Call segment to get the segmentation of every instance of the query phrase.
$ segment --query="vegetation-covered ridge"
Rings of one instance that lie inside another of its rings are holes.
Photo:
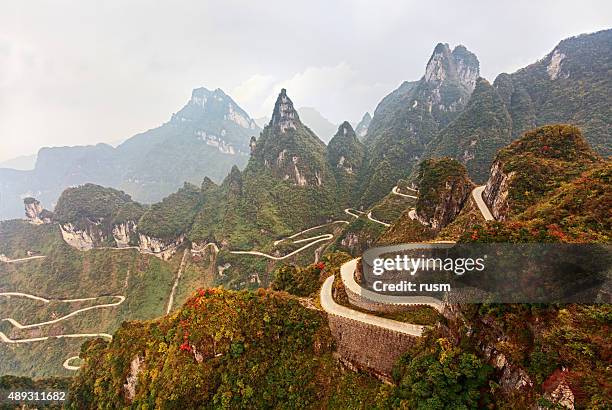
[[[430,142],[423,157],[443,157],[447,156],[456,159],[466,166],[469,174],[474,181],[480,183],[485,182],[488,176],[489,169],[497,150],[511,142],[511,118],[504,104],[494,87],[483,78],[479,78],[465,110]]]
[[[318,311],[305,308],[294,298],[282,293],[265,290],[239,292],[210,289],[198,291],[176,314],[154,321],[124,323],[110,343],[100,339],[83,345],[84,366],[72,385],[72,407],[87,408],[100,406],[123,406],[126,402],[137,407],[179,406],[189,408],[204,406],[223,408],[268,408],[281,407],[298,408],[343,407],[356,398],[338,390],[349,375],[343,375],[332,356],[333,341],[325,319]],[[363,377],[360,384],[366,382],[370,387],[370,397],[365,396],[358,384],[351,388],[364,404],[373,401],[378,384]]]
[[[500,150],[494,162],[491,176],[488,183],[487,190],[494,191],[498,178],[507,176],[507,205],[508,211],[501,213],[514,214],[520,213],[543,198],[546,194],[559,187],[562,183],[567,182],[577,177],[583,172],[593,167],[601,160],[588,144],[577,127],[570,125],[557,124],[540,127],[525,133],[521,138]]]
[[[145,211],[143,206],[132,200],[130,196],[122,191],[89,183],[81,186],[66,189],[60,197],[54,210],[54,218],[60,223],[82,223],[88,220],[96,222],[102,220],[115,224],[125,222],[129,220],[137,222]]]

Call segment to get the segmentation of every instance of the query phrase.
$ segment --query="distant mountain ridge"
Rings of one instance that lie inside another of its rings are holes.
[[[364,142],[368,148],[369,158],[362,177],[362,185],[363,191],[361,201],[363,205],[370,205],[387,193],[398,180],[406,176],[422,155],[426,146],[437,133],[459,115],[467,103],[479,75],[479,62],[476,56],[461,45],[451,50],[448,44],[439,43],[435,48],[426,66],[425,73],[419,81],[402,83],[400,87],[384,98],[376,108]]]
[[[544,58],[512,74],[503,73],[497,76],[492,87],[485,79],[479,79],[464,112],[432,139],[424,154],[424,158],[449,156],[463,163],[474,180],[480,183],[484,182],[497,151],[536,126],[558,123],[566,123],[578,126],[591,146],[604,157],[612,154],[612,111],[609,102],[612,79],[608,73],[612,68],[612,29],[566,39],[562,41]]]
[[[172,116],[169,121],[158,127],[134,136],[115,148],[107,144],[88,146],[47,148],[40,149],[34,170],[26,171],[0,169],[0,220],[22,216],[22,197],[35,196],[47,207],[52,207],[62,191],[67,187],[90,183],[118,188],[128,193],[141,202],[155,202],[175,191],[186,181],[198,184],[207,176],[220,182],[234,165],[245,166],[248,160],[250,136],[259,135],[260,129],[255,122],[232,98],[219,89],[213,90],[198,88],[193,91],[190,99],[184,107]]]

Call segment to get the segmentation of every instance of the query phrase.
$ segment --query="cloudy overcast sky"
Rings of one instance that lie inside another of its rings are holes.
[[[544,56],[564,37],[609,28],[612,17],[612,2],[608,1],[391,1],[384,0],[368,1],[251,1],[140,1],[110,0],[38,1],[0,0],[0,161],[20,155],[35,153],[40,147],[114,142],[166,122],[188,99],[193,87],[223,88],[254,118],[270,114],[276,94],[284,86],[297,106],[313,106],[334,122],[358,119],[367,110],[372,111],[383,96],[405,80],[418,80],[436,43],[463,44],[480,58],[482,76],[492,81],[499,72],[511,72]]]

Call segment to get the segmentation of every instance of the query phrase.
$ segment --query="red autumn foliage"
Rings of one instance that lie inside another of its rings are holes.
[[[185,351],[191,353],[192,351],[192,349],[188,342],[185,341],[184,343],[180,345],[179,349],[182,351]]]

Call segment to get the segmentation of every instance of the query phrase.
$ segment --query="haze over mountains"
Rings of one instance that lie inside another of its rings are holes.
[[[609,243],[612,230],[609,216],[611,199],[610,113],[612,29],[564,40],[543,58],[516,73],[499,75],[492,83],[481,77],[478,58],[464,46],[439,43],[417,81],[406,81],[380,101],[372,117],[367,112],[354,128],[347,120],[334,129],[328,141],[315,128],[293,104],[291,90],[280,89],[269,119],[260,127],[222,90],[195,89],[188,103],[164,125],[133,137],[116,148],[106,145],[41,150],[35,171],[0,170],[3,197],[8,185],[18,204],[29,183],[49,198],[60,185],[79,185],[62,191],[52,213],[33,198],[25,198],[27,220],[0,221],[0,312],[0,343],[0,371],[29,377],[73,375],[74,407],[149,406],[173,401],[187,408],[223,403],[237,408],[291,405],[296,408],[415,408],[424,403],[437,408],[481,408],[485,402],[497,408],[531,408],[544,401],[569,402],[577,408],[601,407],[608,399],[610,305],[453,304],[448,310],[413,305],[400,312],[351,291],[345,280],[357,281],[360,271],[343,271],[371,246],[439,241],[473,242]],[[381,320],[410,330],[410,343],[398,348],[395,330],[379,326]],[[609,302],[609,283],[601,276],[594,300]],[[345,321],[338,325],[330,301],[342,306]],[[374,359],[377,353],[387,354],[384,367]]]
[[[52,208],[60,194],[65,188],[89,182],[119,188],[129,193],[137,200],[148,203],[158,201],[174,191],[186,181],[199,184],[206,176],[218,181],[224,178],[234,164],[242,167],[246,164],[249,154],[249,141],[251,136],[258,135],[260,128],[235,102],[220,89],[212,91],[205,88],[194,89],[191,98],[183,108],[171,116],[170,120],[162,125],[134,136],[114,148],[107,144],[87,146],[44,148],[39,151],[35,168],[30,171],[20,171],[9,169],[0,169],[0,218],[4,219],[18,217],[22,212],[21,200],[27,196],[35,196],[46,206]]]
[[[370,205],[385,195],[398,179],[413,175],[415,165],[425,157],[448,155],[465,164],[472,178],[481,182],[496,151],[526,130],[549,122],[570,122],[580,126],[589,142],[604,156],[610,153],[611,116],[606,94],[611,85],[607,69],[611,63],[611,30],[565,39],[541,60],[512,74],[500,74],[492,84],[480,78],[478,58],[461,44],[453,48],[441,43],[436,46],[420,80],[406,82],[381,100],[372,117],[367,113],[355,128],[356,136],[365,143],[365,155],[359,175],[359,201],[361,205]],[[212,91],[202,88],[193,91],[190,101],[163,125],[132,137],[116,148],[103,144],[81,147],[43,148],[39,153],[35,169],[31,171],[0,169],[0,219],[21,216],[21,198],[34,195],[47,207],[52,207],[64,188],[89,182],[124,190],[136,200],[146,203],[155,202],[173,192],[185,182],[199,184],[205,176],[219,183],[233,166],[245,167],[250,153],[249,141],[252,136],[258,137],[261,129],[254,120],[220,89]],[[338,128],[312,108],[296,109],[301,121],[324,143],[328,143]]]

